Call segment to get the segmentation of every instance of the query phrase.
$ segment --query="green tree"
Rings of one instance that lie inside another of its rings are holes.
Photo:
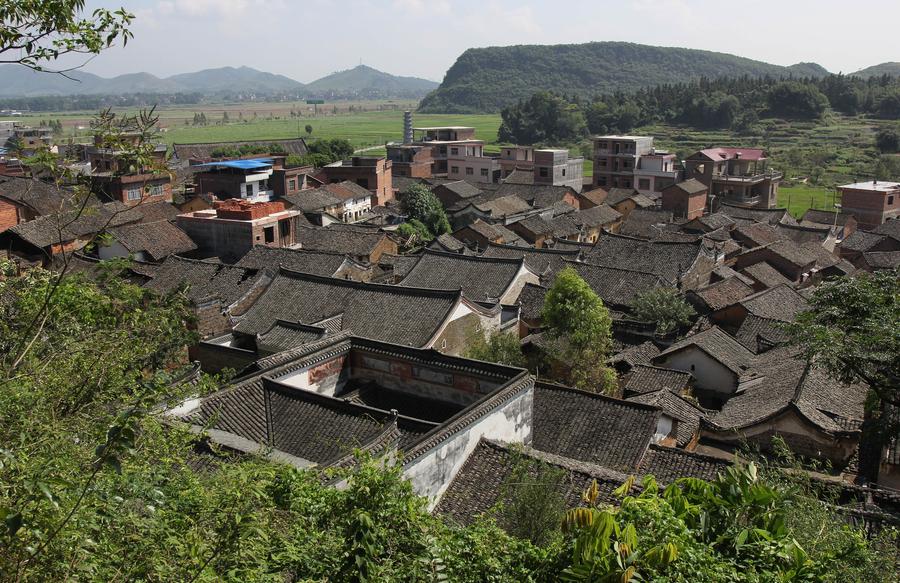
[[[308,137],[309,136],[313,133],[313,127],[311,124],[307,124],[306,126],[305,124],[305,131]]]
[[[398,226],[396,233],[405,240],[404,247],[408,250],[418,247],[424,243],[431,241],[434,237],[425,225],[420,220],[412,219],[405,222]]]
[[[486,338],[480,334],[471,344],[465,353],[465,357],[479,360],[512,366],[525,367],[526,360],[521,350],[521,346],[515,334],[503,332],[497,332]]]
[[[785,81],[773,86],[769,91],[767,99],[770,112],[774,115],[788,118],[813,119],[821,117],[829,105],[827,97],[813,85],[790,81]]]
[[[578,141],[586,135],[587,127],[584,114],[578,105],[566,102],[562,97],[548,92],[538,92],[526,101],[521,101],[516,105],[505,108],[501,113],[502,122],[497,136],[501,142],[509,142],[523,144],[557,144]]]
[[[134,16],[122,8],[115,10],[97,8],[88,17],[82,16],[85,6],[84,0],[4,0],[0,6],[0,63],[17,63],[38,71],[43,71],[48,63],[69,55],[97,55],[120,40],[125,44],[133,36],[129,28]],[[57,72],[64,73],[82,65],[77,65]]]
[[[876,147],[883,153],[893,153],[900,150],[900,133],[896,127],[885,127],[878,131],[875,138]]]
[[[501,500],[495,513],[501,526],[510,534],[539,546],[545,546],[557,539],[560,533],[560,524],[565,512],[565,501],[563,494],[566,488],[566,474],[561,468],[550,465],[517,452],[513,459],[513,467],[503,484],[501,494]]]
[[[222,123],[225,124],[229,123],[230,119],[227,111],[223,111],[222,119]]]
[[[425,186],[418,184],[413,184],[400,194],[400,208],[402,213],[407,216],[409,220],[416,220],[425,226],[432,235],[436,236],[450,232],[450,225],[445,211],[439,199]]]
[[[547,292],[542,312],[544,335],[548,341],[548,356],[550,361],[555,363],[562,381],[582,389],[598,392],[609,392],[615,389],[615,373],[605,364],[611,351],[611,319],[608,311],[600,298],[580,276],[569,266],[558,273],[554,282]]]
[[[695,314],[694,310],[685,300],[682,294],[673,288],[655,288],[638,294],[632,302],[631,307],[635,316],[642,322],[656,323],[656,331],[661,334],[665,334],[689,323]]]
[[[895,181],[900,181],[900,157],[893,155],[881,155],[876,162],[873,172],[876,180]]]
[[[817,287],[810,299],[810,309],[800,314],[789,328],[794,342],[803,349],[803,354],[843,382],[865,382],[882,400],[900,406],[900,272],[887,270],[855,277],[835,278]]]

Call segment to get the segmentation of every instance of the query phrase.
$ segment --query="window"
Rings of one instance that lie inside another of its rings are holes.
[[[598,176],[597,179],[597,186],[605,186],[607,183],[607,178],[604,176]]]
[[[479,170],[482,177],[488,177],[489,173],[487,168],[483,168]]]
[[[546,167],[542,167],[539,169],[539,173],[540,177],[546,178],[548,175],[548,170]]]
[[[598,160],[598,166],[603,168],[607,167],[607,159],[602,159]]]
[[[288,190],[292,192],[296,190],[296,180],[293,179],[288,181]]]
[[[127,200],[132,201],[141,200],[142,196],[140,186],[135,188],[129,188],[127,191]]]
[[[888,197],[887,203],[889,206],[894,204],[894,196],[892,195]]]
[[[291,227],[289,218],[279,221],[279,233],[281,238],[284,239],[289,238],[291,233]]]
[[[640,190],[649,190],[650,188],[650,183],[649,179],[648,179],[643,178],[638,181]]]
[[[465,169],[466,175],[470,176],[474,174],[474,169],[470,167],[466,167]]]
[[[566,170],[564,167],[562,170],[562,176],[565,177],[566,175]]]
[[[452,166],[451,169],[451,173],[454,174],[459,174],[459,167],[457,166]]]
[[[253,185],[252,183],[248,183],[245,185],[245,189],[246,197],[249,198],[253,196]]]
[[[357,184],[362,187],[368,189],[369,187],[369,182],[368,178],[358,178],[356,181]]]
[[[274,227],[264,227],[264,243],[274,243],[275,240]]]
[[[627,188],[631,188],[632,185],[630,180],[625,180],[623,183],[623,187]]]
[[[459,151],[458,147],[451,147],[450,150],[451,155],[458,155]]]

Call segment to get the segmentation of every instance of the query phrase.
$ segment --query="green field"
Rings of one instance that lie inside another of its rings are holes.
[[[835,203],[840,203],[840,196],[834,189],[816,188],[803,185],[789,187],[785,186],[779,187],[778,198],[778,206],[788,208],[789,212],[797,218],[801,217],[808,208],[833,211]]]

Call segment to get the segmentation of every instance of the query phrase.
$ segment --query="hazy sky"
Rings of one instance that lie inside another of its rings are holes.
[[[94,59],[84,70],[105,76],[141,71],[163,76],[215,67],[245,65],[308,82],[332,72],[362,63],[394,74],[419,76],[440,81],[447,69],[466,48],[518,44],[552,44],[612,40],[713,50],[784,65],[813,60],[833,72],[850,72],[885,61],[900,61],[900,45],[895,28],[900,21],[900,1],[844,0],[750,0],[735,2],[720,0],[178,0],[88,0],[88,8],[124,6],[136,15],[134,38],[126,48],[117,48]]]

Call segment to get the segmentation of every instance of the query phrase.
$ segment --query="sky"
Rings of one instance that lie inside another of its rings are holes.
[[[418,76],[438,81],[466,48],[523,44],[551,44],[614,41],[715,50],[781,65],[815,61],[830,71],[847,73],[887,61],[900,61],[900,43],[892,29],[900,20],[900,2],[863,0],[851,2],[831,0],[751,0],[739,3],[720,0],[131,0],[88,0],[87,9],[124,7],[137,16],[132,27],[135,36],[126,47],[117,47],[89,61],[84,70],[104,76],[145,71],[161,77],[222,66],[247,66],[309,82],[333,72],[363,64],[397,75]]]

